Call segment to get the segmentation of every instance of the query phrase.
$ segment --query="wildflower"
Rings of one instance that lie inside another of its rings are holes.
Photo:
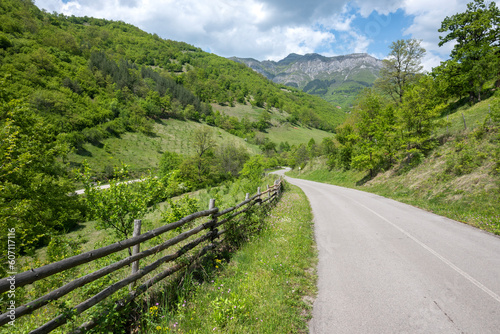
[[[157,326],[156,329],[156,330],[160,330],[163,328],[161,326]]]

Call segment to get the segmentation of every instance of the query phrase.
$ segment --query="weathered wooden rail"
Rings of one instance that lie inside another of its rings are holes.
[[[226,230],[219,231],[218,227],[250,209],[257,204],[261,205],[277,198],[281,191],[283,181],[277,180],[273,186],[262,192],[258,189],[256,194],[249,198],[248,193],[245,200],[234,206],[221,211],[215,205],[214,200],[210,200],[209,209],[191,214],[173,223],[162,226],[147,232],[113,244],[18,274],[14,276],[16,288],[28,285],[37,281],[134,246],[134,251],[132,255],[72,281],[28,303],[0,315],[0,326],[7,325],[14,315],[16,321],[21,317],[29,314],[53,301],[57,300],[74,290],[127,266],[132,264],[132,274],[114,283],[90,298],[75,306],[68,312],[61,314],[30,333],[48,333],[69,321],[67,317],[78,315],[112,295],[124,287],[129,286],[131,290],[126,297],[116,302],[115,309],[120,310],[156,283],[189,265],[219,244],[215,240],[224,234]],[[199,217],[209,217],[209,220],[197,226],[155,246],[143,251],[139,251],[139,245],[144,242],[167,232],[183,226]],[[134,283],[155,270],[161,265],[178,259],[205,241],[212,241],[195,254],[157,274],[134,289]],[[200,233],[205,230],[209,230],[205,234],[189,242],[171,254],[166,255],[143,267],[139,268],[139,260],[158,253],[180,243],[190,237]],[[82,333],[98,325],[98,319],[93,319],[76,329],[73,333]],[[5,278],[0,280],[0,294],[9,291],[13,281]]]

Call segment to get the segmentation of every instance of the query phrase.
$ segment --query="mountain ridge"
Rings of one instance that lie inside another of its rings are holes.
[[[340,72],[344,74],[345,82],[349,77],[349,72],[358,69],[366,69],[372,73],[376,79],[378,72],[382,66],[382,61],[365,53],[358,53],[329,57],[321,55],[317,53],[310,53],[303,55],[292,53],[286,57],[278,61],[269,60],[261,61],[251,58],[230,57],[229,59],[246,65],[265,76],[274,82],[297,87],[302,88],[306,86],[308,82],[317,79],[328,79],[328,76],[335,75]],[[297,74],[300,75],[301,80],[297,80]]]
[[[232,57],[228,59],[244,64],[273,82],[297,88],[314,95],[318,95],[333,104],[345,107],[352,105],[356,95],[366,87],[370,87],[377,78],[383,63],[382,61],[366,53],[356,53],[329,57],[314,53],[302,55],[292,53],[278,61],[267,60],[261,61],[251,58]]]

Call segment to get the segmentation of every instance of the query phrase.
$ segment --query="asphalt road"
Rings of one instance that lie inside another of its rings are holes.
[[[330,185],[297,179],[287,178],[287,182],[301,187],[309,199],[314,215],[316,240],[319,252],[318,275],[318,295],[313,307],[313,317],[309,325],[310,333],[500,333],[500,238],[469,226],[377,195]]]
[[[135,179],[137,180],[133,180],[121,182],[117,183],[120,184],[125,183],[129,184],[137,182],[141,182],[144,180],[140,179]],[[85,193],[85,189],[75,190],[74,194],[79,195],[81,195]],[[98,187],[98,189],[108,189],[110,188],[110,184],[106,184]]]

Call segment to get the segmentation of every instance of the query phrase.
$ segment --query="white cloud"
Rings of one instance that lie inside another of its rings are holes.
[[[387,15],[394,12],[399,8],[403,7],[404,0],[357,0],[355,1],[360,8],[360,14],[365,18],[369,16],[374,11],[382,15]]]
[[[439,36],[444,34],[437,32],[446,16],[451,16],[457,13],[464,12],[467,4],[471,0],[451,0],[443,3],[433,0],[407,0],[405,3],[405,12],[415,16],[413,23],[409,28],[404,31],[405,34],[409,34],[414,38],[422,40],[422,46],[427,50],[427,54],[423,61],[424,69],[429,71],[434,67],[440,64],[440,62],[447,59],[453,47],[453,43],[448,43],[440,47],[438,46],[439,40]]]
[[[245,1],[231,0],[92,0],[71,0],[65,3],[61,0],[35,0],[36,5],[49,11],[61,12],[67,15],[88,16],[124,21],[152,33],[156,33],[163,38],[183,41],[222,56],[232,56],[251,57],[259,59],[279,59],[292,52],[304,54],[320,50],[324,54],[363,52],[369,51],[371,46],[388,41],[379,41],[376,29],[385,29],[391,20],[383,16],[401,9],[413,19],[413,24],[402,33],[424,41],[422,45],[430,52],[426,61],[426,67],[445,58],[449,53],[451,46],[440,48],[436,45],[439,41],[437,30],[445,17],[465,10],[468,0],[451,0],[446,3],[434,0],[331,0],[249,0]],[[352,26],[357,17],[367,17],[374,13],[380,14],[362,27]]]

